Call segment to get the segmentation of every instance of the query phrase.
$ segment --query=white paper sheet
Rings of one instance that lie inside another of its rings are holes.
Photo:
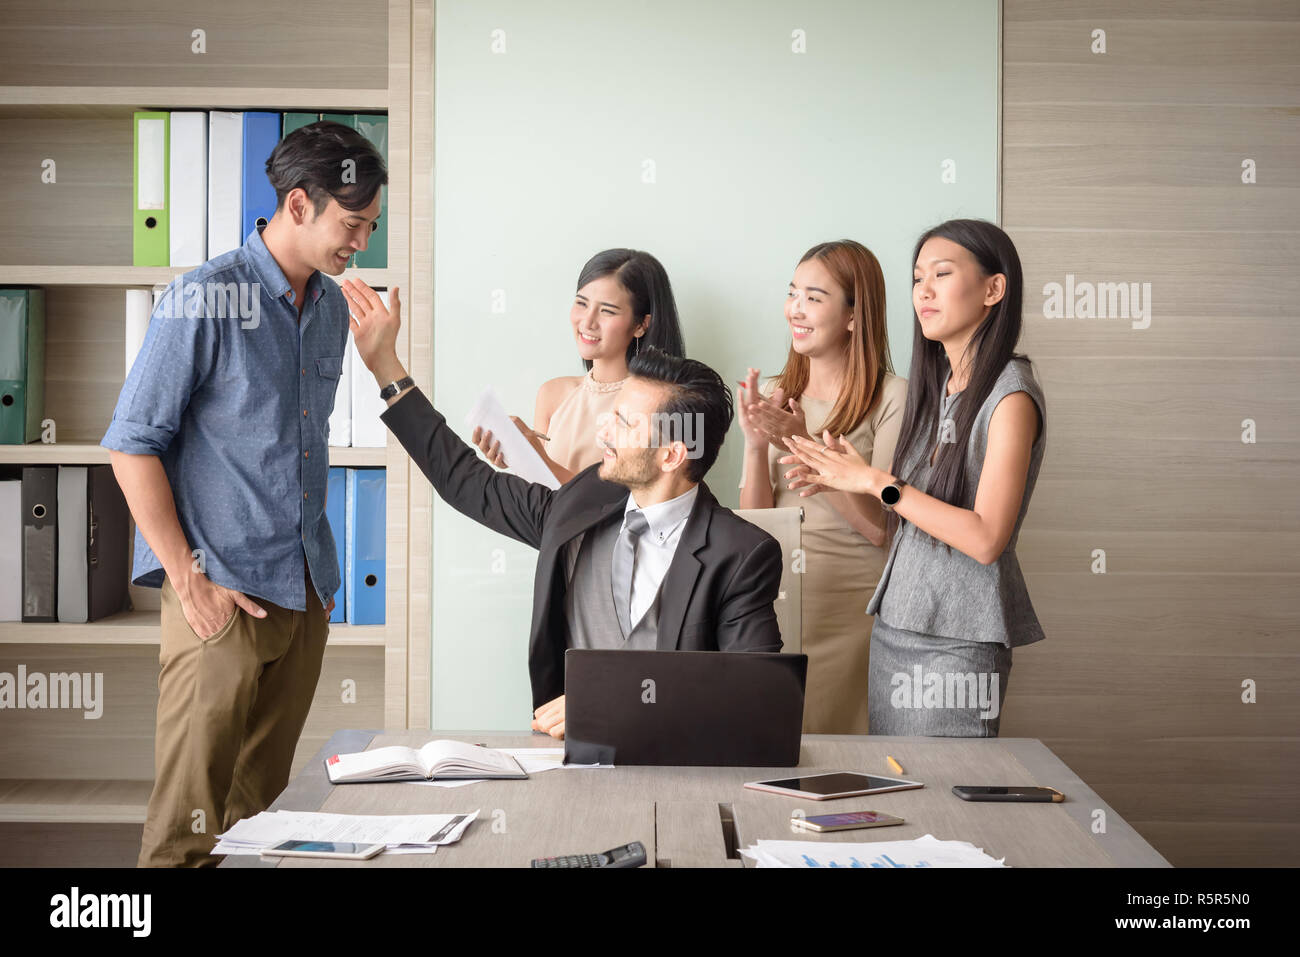
[[[251,855],[260,857],[261,845],[256,846],[235,844],[219,841],[212,851],[213,855],[226,856]],[[380,855],[409,854],[422,854],[431,855],[437,852],[438,845],[400,845],[386,847]]]
[[[219,842],[213,853],[256,853],[262,848],[290,840],[353,842],[366,844],[383,843],[390,849],[405,853],[415,853],[402,847],[424,848],[455,843],[480,812],[462,815],[443,814],[421,815],[354,815],[281,810],[272,812],[265,811],[238,822],[227,831],[217,835]],[[457,816],[464,817],[457,825],[434,839]]]
[[[906,868],[929,867],[1005,867],[1004,859],[994,859],[968,842],[940,840],[928,834],[911,841],[853,843],[762,840],[747,848],[740,849],[740,853],[756,861],[756,867]]]
[[[474,428],[478,427],[491,432],[494,439],[500,441],[500,450],[511,472],[531,482],[541,484],[551,489],[558,489],[560,484],[541,457],[518,428],[510,419],[494,389],[488,387],[478,398],[465,418],[465,424],[471,435]]]

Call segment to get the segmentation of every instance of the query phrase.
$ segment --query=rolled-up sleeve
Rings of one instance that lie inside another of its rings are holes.
[[[191,396],[209,372],[213,355],[214,324],[201,316],[186,316],[186,309],[171,306],[176,289],[181,280],[177,278],[169,287],[153,311],[145,338],[120,394],[111,422],[99,445],[131,454],[160,455],[167,449],[178,430]]]

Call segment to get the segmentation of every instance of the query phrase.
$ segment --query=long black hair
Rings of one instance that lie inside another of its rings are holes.
[[[995,224],[983,220],[953,219],[928,229],[917,239],[912,258],[914,267],[925,242],[936,237],[950,240],[969,251],[985,276],[1003,274],[1006,280],[1005,293],[976,328],[960,361],[971,365],[971,372],[957,407],[952,442],[941,442],[936,460],[923,492],[963,508],[970,487],[966,469],[966,451],[974,420],[1009,360],[1027,357],[1014,351],[1022,329],[1023,276],[1020,259],[1011,238]],[[910,485],[930,455],[938,438],[941,391],[949,364],[943,343],[925,338],[914,305],[913,344],[907,399],[893,464],[894,473]],[[901,473],[913,452],[919,452],[916,465],[905,475]],[[894,513],[889,514],[889,531],[892,535],[901,519]]]
[[[640,346],[636,337],[629,343],[625,359],[630,362],[636,352],[650,346],[672,356],[685,357],[685,348],[673,292],[665,269],[655,257],[646,252],[624,248],[600,251],[583,266],[575,289],[581,289],[590,282],[613,274],[631,297],[634,325],[640,325],[644,316],[651,315],[649,330],[640,339]],[[590,370],[594,364],[591,360],[583,360],[585,368]]]

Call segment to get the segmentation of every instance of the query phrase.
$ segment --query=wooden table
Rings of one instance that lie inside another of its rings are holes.
[[[367,814],[480,813],[459,842],[429,855],[383,855],[362,863],[283,858],[278,864],[252,856],[228,856],[222,867],[439,867],[528,866],[532,858],[601,851],[639,840],[656,866],[746,867],[754,863],[735,852],[761,839],[852,842],[909,840],[928,833],[940,839],[967,841],[1014,867],[1168,867],[1169,863],[1038,739],[804,735],[798,773],[851,770],[891,775],[885,755],[895,756],[911,779],[925,782],[926,788],[824,802],[809,801],[743,789],[744,781],[792,775],[793,769],[750,768],[622,767],[611,769],[557,769],[535,774],[528,781],[489,781],[453,788],[401,783],[331,786],[322,761],[332,754],[400,744],[417,747],[435,738],[450,738],[497,747],[555,747],[559,742],[529,732],[338,731],[277,799],[271,809]],[[821,834],[792,832],[789,819],[796,808],[806,815],[871,809],[906,818],[902,826]],[[959,784],[1048,785],[1067,795],[1064,803],[970,803],[955,797],[950,788]]]

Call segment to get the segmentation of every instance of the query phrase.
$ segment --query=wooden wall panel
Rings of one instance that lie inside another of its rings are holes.
[[[296,0],[292,3],[269,4],[262,0],[223,0],[217,3],[146,0],[4,0],[4,30],[0,32],[0,83],[5,85],[199,87],[295,87],[383,89],[387,83],[386,61],[390,39],[386,0]],[[196,27],[205,30],[205,51],[195,53],[192,32]]]
[[[1300,5],[1282,2],[1080,2],[1008,0],[1004,3],[1002,224],[1016,242],[1026,271],[1025,331],[1020,348],[1034,359],[1048,402],[1048,451],[1018,551],[1047,640],[1016,652],[1001,733],[1040,737],[1175,865],[1300,864],[1300,761],[1297,630],[1300,619],[1300,525],[1294,488],[1300,457],[1300,404],[1296,397],[1300,287],[1293,264],[1300,251]],[[1151,283],[1151,324],[1135,329],[1131,318],[1046,318],[1046,283],[1065,283],[1068,273],[1079,282]],[[1092,30],[1106,30],[1106,53],[1092,53]],[[1105,549],[1106,574],[1093,573],[1093,549]],[[1241,182],[1244,159],[1255,161],[1256,183]],[[1242,442],[1244,418],[1255,421],[1255,442]],[[1246,680],[1256,683],[1256,703],[1242,702]]]

